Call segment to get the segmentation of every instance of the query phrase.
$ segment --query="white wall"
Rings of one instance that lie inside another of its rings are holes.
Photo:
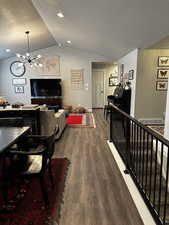
[[[62,82],[63,94],[63,104],[68,105],[76,106],[80,105],[88,108],[92,108],[92,87],[91,76],[92,72],[91,63],[92,62],[102,61],[103,62],[108,60],[101,56],[91,53],[82,51],[77,49],[67,48],[59,48],[56,46],[48,48],[39,50],[33,53],[36,54],[40,54],[44,56],[60,56],[60,69]],[[14,90],[14,86],[12,84],[12,79],[15,77],[10,74],[9,69],[11,62],[15,61],[17,57],[14,57],[0,62],[0,96],[5,96],[8,102],[11,103],[17,102],[17,101],[25,103],[30,103],[31,96],[30,93],[30,78],[57,78],[54,76],[46,76],[32,72],[31,68],[27,65],[27,71],[23,77],[27,78],[27,85],[25,85],[25,94],[16,94]],[[70,80],[70,69],[84,69],[84,83],[88,85],[88,90],[84,89],[80,90],[72,90]]]
[[[130,115],[134,117],[135,115],[135,103],[136,87],[137,71],[137,67],[138,53],[138,49],[136,49],[134,50],[119,60],[118,61],[119,66],[120,64],[124,64],[124,73],[128,73],[130,69],[131,70],[134,70],[134,79],[130,81],[131,83],[131,104]]]

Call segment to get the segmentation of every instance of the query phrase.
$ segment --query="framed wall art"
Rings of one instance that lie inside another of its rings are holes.
[[[36,74],[37,74],[45,76],[55,76],[59,77],[61,76],[60,71],[60,57],[58,56],[42,56],[38,61],[38,63],[40,63],[44,66],[40,67],[32,67],[30,71],[31,75]]]
[[[158,69],[157,72],[157,79],[167,79],[169,76],[169,69]]]
[[[119,67],[119,71],[120,79],[120,83],[123,83],[123,79],[124,69],[124,64],[120,64]]]
[[[84,70],[82,69],[72,69],[71,72],[71,85],[72,89],[76,90],[81,89],[83,89],[84,85]]]
[[[24,86],[15,86],[15,93],[24,93]]]
[[[156,84],[156,90],[159,91],[167,91],[168,83],[167,81],[157,81]]]
[[[169,67],[169,56],[159,56],[158,59],[158,67]]]
[[[129,70],[128,74],[128,78],[129,80],[133,80],[134,78],[134,70]]]
[[[25,85],[26,83],[26,78],[15,78],[13,79],[12,80],[12,84],[15,85]]]
[[[109,79],[109,86],[117,86],[118,84],[118,77],[116,76],[110,76]]]

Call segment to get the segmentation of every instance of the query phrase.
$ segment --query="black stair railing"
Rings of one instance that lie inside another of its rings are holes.
[[[123,172],[130,173],[144,200],[149,209],[157,224],[162,225],[169,225],[169,141],[164,138],[163,136],[159,135],[155,132],[112,104],[110,108],[111,109],[110,116],[110,141],[114,143],[115,146],[122,158],[126,166],[126,170]]]

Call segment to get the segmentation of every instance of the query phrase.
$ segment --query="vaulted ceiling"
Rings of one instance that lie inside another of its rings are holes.
[[[31,0],[0,0],[1,4],[0,11],[0,58],[6,57],[15,52],[22,52],[26,51],[26,38],[24,34],[25,30],[31,30],[31,44],[32,50],[48,47],[61,42],[64,46],[67,39],[72,41],[71,47],[89,51],[102,55],[108,58],[112,61],[119,58],[136,48],[144,48],[154,44],[157,41],[169,35],[169,27],[168,23],[169,19],[169,0],[103,0]],[[56,17],[57,10],[61,10],[65,16],[63,19]],[[4,48],[10,48],[12,53],[5,53]]]
[[[38,13],[34,6],[30,0],[0,0],[0,59],[8,57],[17,53],[25,53],[27,50],[27,42],[26,38],[25,31],[31,31],[30,35],[31,43],[31,50],[34,50],[42,48],[51,46],[56,44],[56,42],[52,35]],[[8,48],[11,49],[11,53],[6,53],[4,50]]]

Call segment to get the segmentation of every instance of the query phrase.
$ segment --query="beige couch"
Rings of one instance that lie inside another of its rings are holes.
[[[56,138],[59,139],[62,134],[66,126],[66,119],[64,110],[59,110],[56,114],[54,110],[43,110],[43,108],[40,112],[40,125],[41,135],[50,135],[54,130],[57,124],[59,127],[59,132]]]

